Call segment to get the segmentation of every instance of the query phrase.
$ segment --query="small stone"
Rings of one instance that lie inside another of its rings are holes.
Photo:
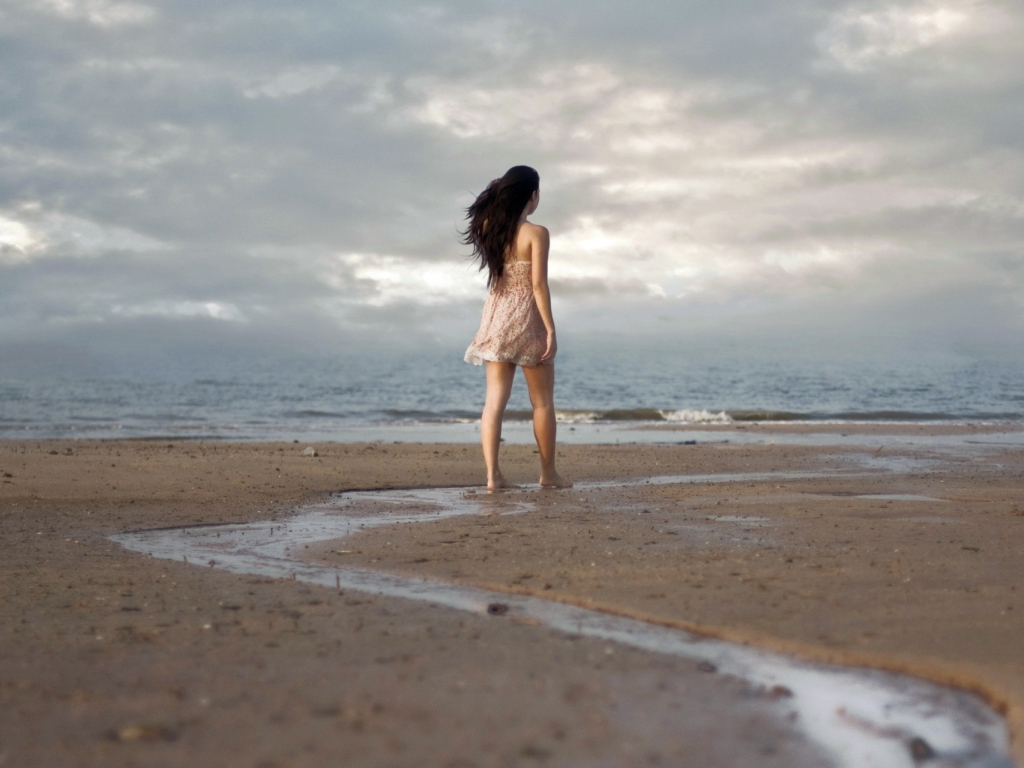
[[[498,603],[490,603],[487,608],[487,613],[490,615],[502,615],[508,612],[509,608],[508,604]]]
[[[697,669],[702,672],[709,673],[713,673],[717,672],[717,666],[707,661],[702,661],[697,665]]]
[[[520,754],[524,757],[540,761],[545,761],[551,754],[548,750],[533,744],[527,744],[520,750]]]
[[[915,761],[927,760],[937,756],[933,749],[923,738],[916,737],[910,741],[908,746],[911,754]]]
[[[178,738],[178,734],[173,730],[158,723],[140,723],[128,725],[107,735],[113,740],[124,742],[143,741],[141,742],[174,741]]]
[[[315,448],[311,447],[308,447],[302,451],[302,456],[313,457],[319,456]]]

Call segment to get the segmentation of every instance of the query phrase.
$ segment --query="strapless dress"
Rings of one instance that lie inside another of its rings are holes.
[[[509,362],[522,366],[538,365],[547,345],[547,332],[534,299],[530,261],[514,261],[506,264],[502,277],[493,285],[485,303],[479,330],[467,350],[464,358],[466,362],[481,366],[486,361]]]

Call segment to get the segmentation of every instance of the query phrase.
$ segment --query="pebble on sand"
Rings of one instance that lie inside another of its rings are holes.
[[[178,738],[177,732],[159,723],[139,723],[125,726],[115,731],[110,732],[108,736],[115,741],[128,742],[140,741],[145,742],[152,742],[163,741],[167,742],[174,741]]]

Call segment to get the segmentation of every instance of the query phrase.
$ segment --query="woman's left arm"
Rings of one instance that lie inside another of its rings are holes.
[[[551,310],[551,302],[548,281],[548,261],[550,241],[549,231],[543,226],[535,225],[535,234],[531,239],[531,272],[533,292],[539,313],[547,331],[547,347],[540,360],[545,362],[554,358],[557,351],[557,345],[554,322]]]

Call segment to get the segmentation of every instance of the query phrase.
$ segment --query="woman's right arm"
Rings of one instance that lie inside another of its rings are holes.
[[[531,272],[533,292],[538,310],[547,332],[547,347],[540,359],[543,362],[553,359],[557,351],[557,345],[554,320],[552,315],[550,293],[548,282],[548,261],[550,238],[548,230],[544,226],[534,225],[534,231],[531,240]]]

